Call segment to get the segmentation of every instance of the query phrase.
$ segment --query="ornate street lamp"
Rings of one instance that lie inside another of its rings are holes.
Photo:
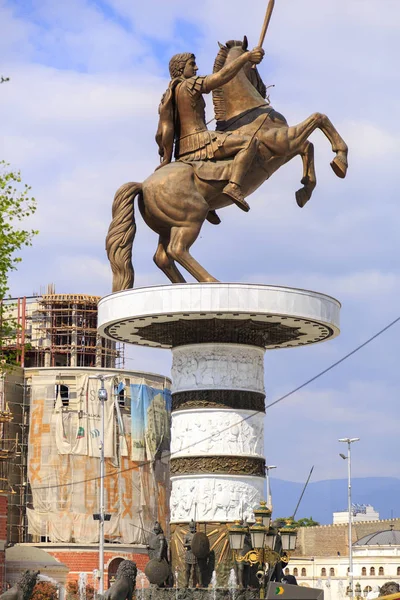
[[[262,521],[262,517],[256,516],[256,521],[249,529],[252,541],[252,545],[254,549],[264,549],[264,544],[265,536],[267,532],[267,528],[263,525]]]
[[[274,551],[275,543],[277,535],[277,531],[270,527],[271,517],[271,511],[266,505],[266,501],[261,501],[259,507],[254,510],[256,521],[250,528],[241,524],[239,520],[229,527],[229,540],[233,555],[234,560],[239,563],[246,562],[252,565],[258,564],[264,566],[267,562],[271,567],[281,560],[280,555]],[[248,552],[243,556],[240,556],[240,552],[244,547],[245,535],[250,532],[253,549]],[[267,527],[264,523],[268,523]]]
[[[296,547],[297,533],[297,529],[293,523],[293,519],[288,519],[285,526],[279,530],[281,536],[282,544],[282,548],[284,552],[294,551]]]
[[[230,546],[233,551],[239,551],[243,549],[245,536],[248,530],[248,528],[240,523],[241,522],[237,520],[229,529],[229,540]]]
[[[266,534],[264,544],[264,548],[268,548],[272,550],[274,550],[277,536],[277,530],[273,528],[270,528]]]
[[[270,526],[272,511],[267,507],[266,503],[267,502],[263,500],[261,501],[260,502],[260,506],[253,511],[256,519],[257,521],[257,517],[261,517],[262,521],[262,523],[266,528],[268,530]]]

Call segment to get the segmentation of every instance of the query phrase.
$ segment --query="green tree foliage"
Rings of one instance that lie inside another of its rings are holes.
[[[4,302],[7,298],[9,290],[8,281],[10,272],[17,269],[17,265],[22,260],[18,253],[25,246],[31,246],[33,237],[39,232],[22,228],[18,225],[36,211],[36,200],[30,196],[30,187],[22,182],[20,172],[11,170],[6,162],[0,160],[0,371],[7,364],[13,364],[15,358],[10,352],[10,347],[17,331],[17,325],[10,315],[10,307]]]
[[[39,581],[34,588],[31,596],[31,600],[58,600],[57,591],[57,587],[53,584],[49,582],[43,581]]]
[[[298,528],[301,527],[307,527],[318,526],[321,524],[320,523],[316,521],[311,517],[307,517],[309,518],[302,518],[296,521],[293,521],[292,524],[293,526]],[[289,521],[287,520],[292,518],[287,517],[283,518],[278,518],[277,521]]]

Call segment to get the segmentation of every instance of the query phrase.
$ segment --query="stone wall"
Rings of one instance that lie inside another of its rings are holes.
[[[298,533],[297,548],[293,555],[296,556],[335,556],[339,551],[341,556],[348,555],[348,524],[336,524],[334,525],[325,525],[321,526],[300,528]],[[384,520],[354,523],[352,529],[352,543],[368,534],[385,530],[389,530],[392,524],[395,530],[400,530],[400,519],[392,519],[388,520]]]

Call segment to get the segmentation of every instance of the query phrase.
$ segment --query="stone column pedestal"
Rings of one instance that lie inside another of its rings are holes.
[[[239,518],[254,519],[253,509],[264,497],[265,460],[264,455],[264,414],[265,410],[264,357],[266,350],[304,346],[334,338],[339,332],[339,302],[331,297],[304,290],[260,285],[211,283],[207,284],[183,284],[134,289],[113,294],[102,299],[99,305],[99,333],[113,340],[146,346],[171,349],[173,354],[172,381],[171,483],[170,516],[172,538],[171,547],[175,567],[184,572],[184,556],[183,539],[191,518],[199,522],[199,529],[208,533],[213,554],[213,568],[222,573],[230,566],[231,558],[227,531],[230,523]]]

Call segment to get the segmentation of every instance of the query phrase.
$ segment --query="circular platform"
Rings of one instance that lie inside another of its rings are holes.
[[[336,337],[339,333],[340,302],[330,296],[306,290],[255,284],[223,283],[194,283],[169,285],[132,289],[112,294],[103,298],[98,305],[98,328],[101,335],[116,341],[152,347],[169,348],[196,343],[227,343],[257,346],[267,349],[295,347],[321,342]]]

